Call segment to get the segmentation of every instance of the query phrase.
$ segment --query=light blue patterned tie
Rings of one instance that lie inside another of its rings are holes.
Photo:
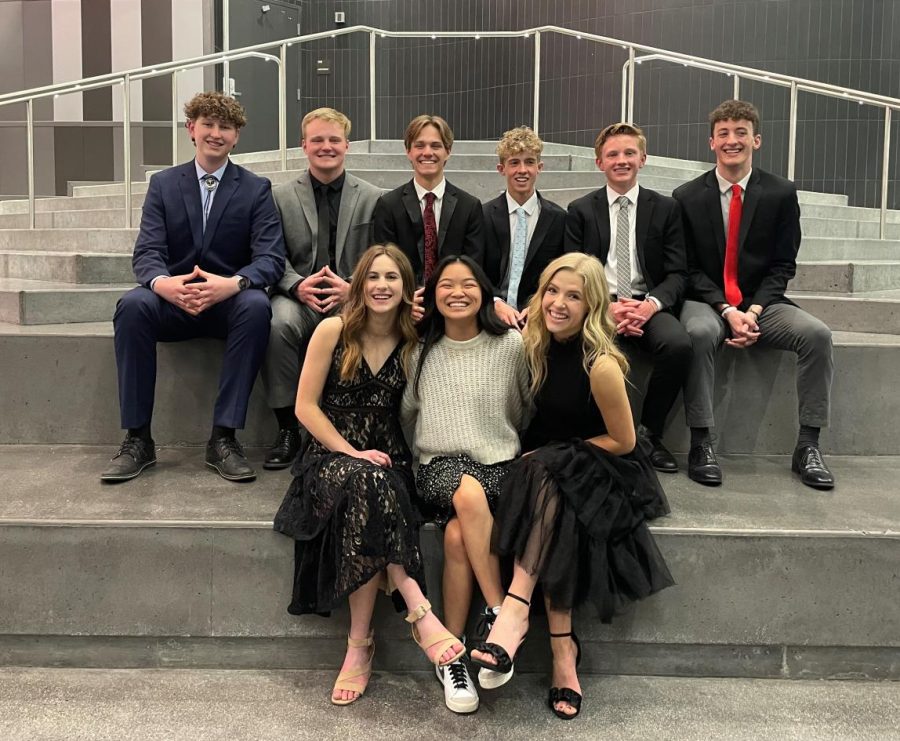
[[[517,222],[512,245],[512,252],[510,260],[509,279],[509,285],[507,297],[507,303],[518,310],[517,298],[526,256],[528,227],[525,209],[520,207],[516,209]]]

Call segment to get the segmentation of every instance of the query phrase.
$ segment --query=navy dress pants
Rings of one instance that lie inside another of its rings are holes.
[[[271,316],[269,298],[263,290],[249,288],[211,307],[197,316],[192,316],[158,296],[146,287],[140,286],[128,292],[119,301],[113,318],[120,404],[121,424],[123,429],[136,428],[150,423],[153,411],[157,366],[156,342],[174,342],[203,337],[225,339],[225,347],[213,420],[214,425],[240,429],[244,427],[250,394],[266,352]]]

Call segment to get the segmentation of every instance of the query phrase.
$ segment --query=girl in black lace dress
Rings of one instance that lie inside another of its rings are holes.
[[[499,687],[513,675],[513,658],[528,629],[529,601],[538,582],[546,598],[553,656],[553,685],[549,700],[551,709],[563,719],[576,716],[582,703],[576,670],[581,648],[572,629],[572,610],[590,600],[605,623],[626,605],[674,583],[645,521],[668,512],[666,499],[644,450],[638,449],[633,421],[625,387],[626,360],[614,344],[615,326],[608,314],[609,296],[601,264],[595,257],[573,252],[551,262],[541,275],[540,286],[530,304],[524,339],[537,410],[523,440],[524,456],[514,463],[504,486],[496,514],[492,546],[497,553],[516,557],[512,583],[490,635],[472,654],[472,661],[483,668],[478,675],[483,687]]]
[[[398,591],[409,611],[407,621],[413,624],[413,636],[434,664],[442,665],[456,660],[465,650],[432,613],[423,593],[423,571],[418,536],[419,519],[409,500],[414,489],[410,455],[399,424],[399,405],[417,338],[411,315],[415,279],[407,258],[393,245],[375,245],[362,255],[352,277],[349,295],[341,316],[323,320],[312,335],[300,379],[295,413],[310,435],[293,466],[294,479],[275,518],[275,529],[295,539],[295,581],[290,612],[325,614],[348,598],[351,618],[346,658],[331,696],[333,704],[351,704],[365,692],[371,671],[374,648],[371,620],[378,588],[386,583]]]

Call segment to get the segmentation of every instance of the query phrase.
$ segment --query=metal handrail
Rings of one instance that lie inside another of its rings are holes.
[[[176,75],[183,70],[252,57],[277,62],[279,77],[279,154],[281,170],[286,170],[286,51],[290,46],[357,33],[369,34],[369,55],[370,137],[376,140],[376,89],[375,74],[377,38],[461,38],[477,40],[491,38],[534,38],[533,129],[539,131],[541,55],[541,36],[545,33],[553,33],[591,42],[620,47],[629,54],[622,71],[622,119],[630,122],[634,116],[636,65],[646,61],[657,60],[734,76],[734,97],[738,97],[741,79],[749,79],[790,89],[790,109],[788,161],[788,177],[793,179],[795,171],[798,92],[803,91],[882,107],[886,113],[882,165],[880,237],[885,239],[889,181],[890,132],[892,109],[900,110],[900,99],[788,75],[756,69],[551,25],[517,31],[390,31],[369,26],[356,26],[294,37],[210,54],[185,60],[170,62],[12,93],[0,95],[0,106],[25,102],[27,110],[29,228],[34,228],[34,137],[33,102],[38,99],[122,84],[124,88],[123,127],[126,226],[131,226],[130,83],[134,81],[167,74],[172,74],[173,104],[173,164],[177,158]],[[274,48],[279,48],[278,56],[263,53]]]

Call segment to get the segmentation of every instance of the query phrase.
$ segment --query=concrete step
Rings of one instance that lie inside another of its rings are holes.
[[[46,228],[64,229],[69,228],[124,228],[125,218],[123,208],[109,209],[79,210],[36,212],[35,217],[35,225],[37,229]],[[0,214],[0,230],[11,229],[28,229],[29,219],[27,212],[18,214]],[[139,224],[141,217],[141,208],[135,208],[132,215],[133,224]]]
[[[121,441],[111,322],[25,326],[0,323],[0,357],[4,358],[4,379],[17,379],[0,393],[0,443],[99,443],[113,445]],[[894,378],[900,377],[900,335],[835,332],[836,373],[832,396],[832,425],[823,435],[824,449],[830,453],[891,455],[900,453],[900,436],[893,434],[900,409]],[[719,427],[719,451],[727,453],[789,453],[794,447],[796,428],[795,360],[792,354],[757,347],[752,353],[722,352],[719,361],[716,414]],[[159,345],[154,435],[160,444],[200,444],[207,440],[223,344],[212,339]],[[252,396],[244,442],[253,445],[268,445],[275,434],[274,419],[265,405],[259,382]],[[679,411],[669,425],[668,439],[675,451],[687,451],[688,435]],[[60,378],[85,380],[77,395],[60,382]]]
[[[900,289],[872,292],[861,295],[847,294],[818,295],[809,293],[797,292],[789,294],[790,298],[802,308],[823,321],[834,331],[862,332],[900,335]]]
[[[35,251],[110,253],[131,255],[138,232],[138,228],[126,229],[121,227],[104,229],[97,228],[39,229],[0,229],[0,251],[17,251],[28,252]],[[39,274],[30,277],[39,280]]]
[[[804,234],[798,256],[800,260],[813,261],[847,261],[860,259],[885,261],[900,260],[900,240],[861,239],[853,238],[842,238],[811,236]]]
[[[18,251],[0,251],[0,278],[23,279],[33,279],[37,276],[48,281],[83,284],[125,283],[133,279],[132,263],[130,254],[89,253],[49,251],[16,252]]]
[[[790,282],[790,291],[854,293],[888,290],[900,288],[900,261],[856,260],[848,261],[837,260],[833,261],[798,261],[796,277]]]
[[[527,738],[536,741],[557,741],[562,735],[559,722],[542,701],[547,692],[547,677],[519,672],[505,688],[481,694],[481,709],[476,716],[456,715],[443,709],[441,690],[430,670],[398,675],[387,671],[380,650],[364,701],[350,710],[335,709],[327,700],[339,663],[317,671],[262,670],[234,671],[171,668],[167,670],[7,669],[0,672],[0,705],[7,739],[92,739],[96,741],[143,741],[149,739],[253,741],[283,739],[366,739],[376,741],[403,739]],[[829,739],[884,741],[895,738],[900,717],[892,683],[794,682],[758,679],[592,676],[582,669],[580,681],[585,699],[578,720],[565,726],[565,739],[592,741],[601,736],[608,741],[630,741],[650,738],[667,741],[740,739],[746,741]]]
[[[135,284],[97,285],[74,285],[70,283],[19,279],[0,279],[0,322],[25,325],[109,321],[113,314],[118,298]]]
[[[292,541],[271,531],[271,518],[290,480],[289,472],[260,472],[259,480],[244,486],[226,482],[204,467],[200,448],[161,448],[158,465],[134,481],[120,486],[102,486],[96,479],[112,449],[69,446],[1,446],[0,461],[9,481],[0,497],[0,643],[0,655],[18,654],[20,663],[67,663],[68,647],[78,656],[90,645],[95,665],[156,665],[161,642],[180,655],[182,665],[264,667],[277,655],[280,667],[314,668],[339,658],[345,633],[345,608],[331,621],[292,618],[285,611],[292,580]],[[692,483],[683,474],[663,478],[674,512],[652,526],[678,585],[634,607],[610,626],[600,625],[586,608],[576,619],[585,650],[585,673],[627,663],[627,658],[641,654],[640,672],[742,676],[832,676],[852,672],[858,677],[900,678],[900,623],[893,586],[900,557],[900,502],[892,489],[900,468],[898,457],[829,457],[840,485],[834,492],[813,492],[791,475],[787,456],[722,456],[727,484],[715,491]],[[376,612],[376,630],[390,669],[415,669],[423,663],[402,622],[383,599]],[[431,599],[439,611],[440,533],[429,524],[421,534]],[[539,648],[522,655],[522,671],[547,669],[547,651]],[[535,619],[534,635],[543,635],[544,621]],[[258,465],[264,451],[252,450],[249,457]]]

